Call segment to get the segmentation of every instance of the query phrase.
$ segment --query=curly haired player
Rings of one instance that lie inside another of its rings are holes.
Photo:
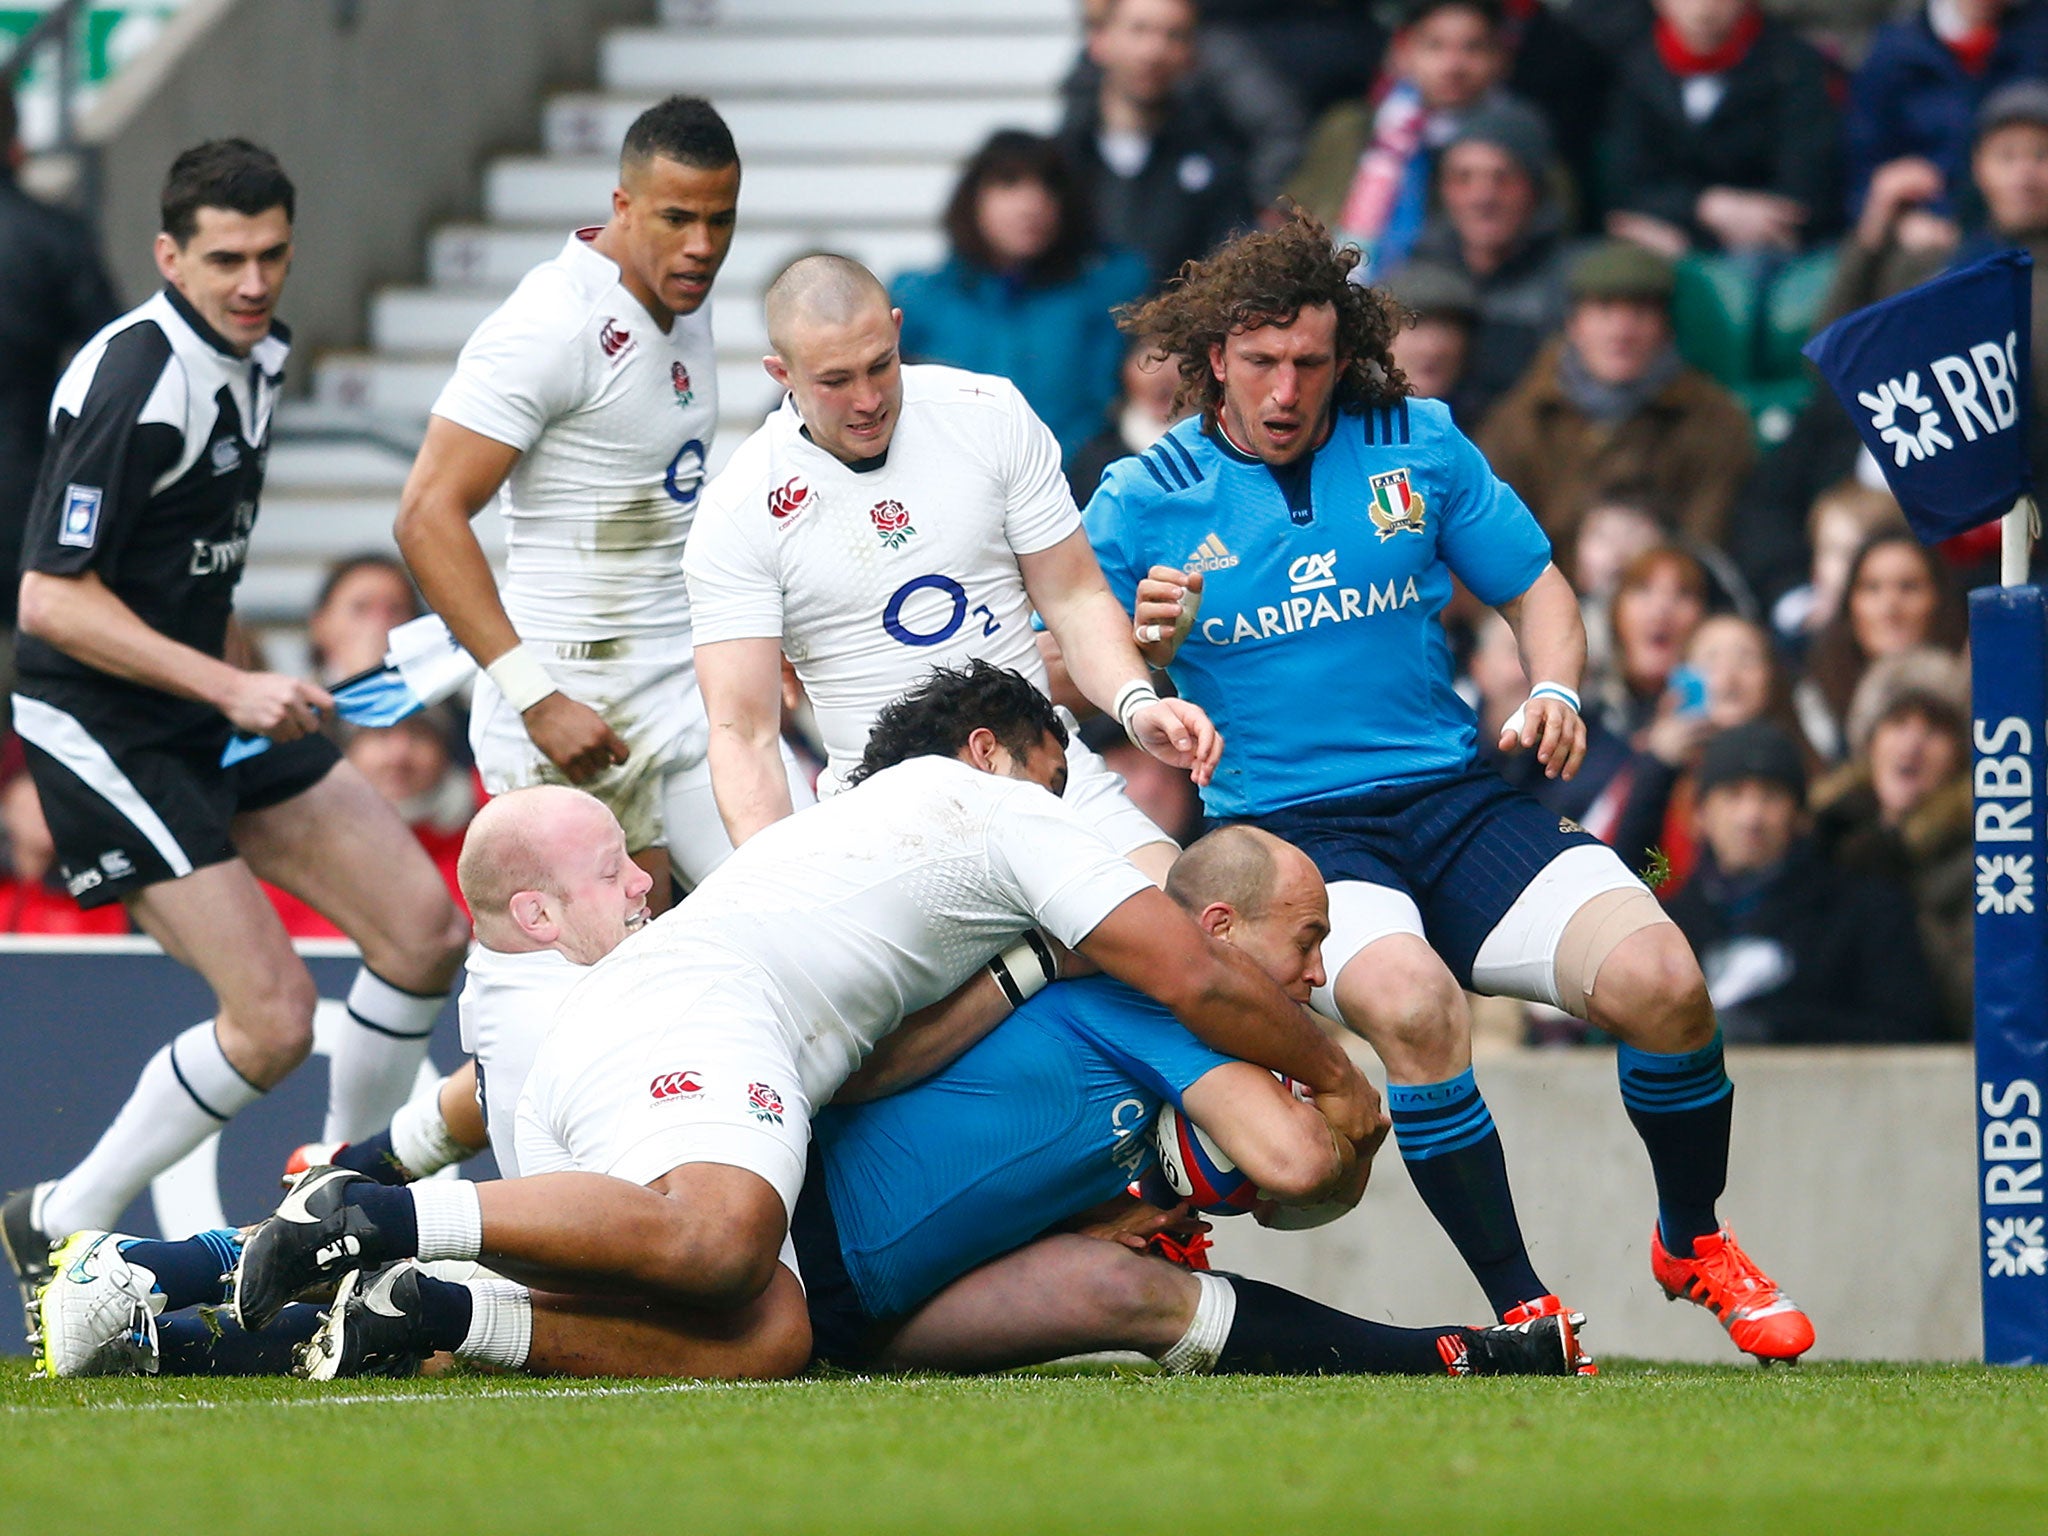
[[[1086,525],[1108,580],[1130,608],[1144,654],[1215,720],[1233,747],[1202,794],[1212,819],[1260,825],[1306,850],[1330,884],[1329,980],[1317,1000],[1372,1043],[1388,1067],[1395,1134],[1418,1189],[1505,1320],[1563,1309],[1534,1271],[1516,1219],[1501,1142],[1472,1072],[1466,988],[1561,1006],[1617,1037],[1622,1098],[1651,1158],[1660,1208],[1650,1254],[1658,1283],[1713,1310],[1741,1349],[1765,1359],[1795,1358],[1813,1345],[1811,1323],[1741,1251],[1714,1211],[1725,1182],[1732,1099],[1717,1026],[1698,965],[1680,933],[1613,851],[1476,763],[1474,714],[1457,696],[1440,616],[1455,577],[1509,621],[1534,688],[1501,737],[1501,748],[1533,748],[1550,776],[1573,774],[1585,750],[1577,693],[1586,642],[1576,599],[1535,519],[1434,401],[1410,399],[1388,346],[1403,315],[1387,296],[1351,282],[1357,251],[1334,248],[1320,224],[1301,214],[1280,228],[1231,241],[1122,321],[1176,361],[1180,404],[1198,408],[1145,454],[1113,464],[1087,508]]]

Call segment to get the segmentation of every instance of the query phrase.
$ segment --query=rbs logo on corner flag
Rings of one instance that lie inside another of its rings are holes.
[[[2032,260],[2024,251],[2001,252],[1844,317],[1804,346],[1851,417],[1915,530],[1924,542],[1937,542],[2000,517],[2032,488],[2027,449]]]

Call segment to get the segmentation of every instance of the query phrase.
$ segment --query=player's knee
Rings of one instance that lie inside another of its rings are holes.
[[[280,967],[260,988],[224,1001],[218,1025],[224,1044],[238,1068],[262,1086],[272,1085],[304,1062],[312,1050],[314,1013],[319,1000],[316,984],[303,966]]]
[[[1337,1000],[1345,1021],[1380,1048],[1424,1055],[1459,1037],[1464,1014],[1463,994],[1454,977],[1427,946],[1383,941],[1364,950],[1346,966],[1337,984]]]
[[[733,1203],[675,1198],[640,1238],[654,1280],[662,1289],[703,1306],[722,1309],[743,1306],[761,1296],[775,1276],[785,1222],[778,1197],[769,1193],[775,1211],[751,1209],[752,1202]]]
[[[416,893],[410,901],[396,901],[388,911],[389,922],[385,932],[363,936],[360,942],[366,964],[379,975],[411,992],[432,993],[445,989],[465,957],[471,933],[470,924],[437,880],[433,888]]]
[[[1661,924],[1630,935],[1602,964],[1589,1000],[1593,1023],[1622,1039],[1646,1049],[1675,1052],[1702,1048],[1713,1035],[1714,1015],[1701,968],[1680,931],[1673,925]]]
[[[808,1317],[802,1305],[778,1310],[776,1316],[765,1326],[749,1351],[743,1368],[745,1376],[752,1379],[781,1380],[801,1374],[809,1364],[813,1340]]]

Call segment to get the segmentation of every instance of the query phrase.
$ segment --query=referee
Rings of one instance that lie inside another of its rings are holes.
[[[0,1233],[24,1287],[46,1271],[47,1243],[78,1229],[110,1227],[146,1185],[299,1064],[310,1051],[316,988],[258,883],[259,875],[304,899],[356,941],[365,960],[347,998],[351,1020],[333,1061],[326,1139],[345,1140],[380,1127],[407,1095],[467,941],[467,929],[429,859],[396,815],[316,728],[332,697],[308,681],[235,667],[222,658],[257,507],[289,334],[272,319],[292,257],[293,186],[269,152],[233,138],[190,148],[169,169],[154,254],[166,287],[89,340],[60,380],[50,409],[48,449],[24,538],[15,724],[47,816],[66,889],[86,908],[119,900],[165,951],[199,971],[217,996],[217,1016],[186,1030],[149,1060],[127,1104],[84,1162],[61,1178],[18,1191],[0,1209]],[[272,748],[228,769],[222,751],[236,730],[270,737]]]

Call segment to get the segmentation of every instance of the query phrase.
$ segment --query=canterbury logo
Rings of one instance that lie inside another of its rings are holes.
[[[1212,572],[1235,567],[1240,563],[1239,557],[1229,551],[1217,534],[1211,532],[1187,559],[1185,567],[1189,572]]]

